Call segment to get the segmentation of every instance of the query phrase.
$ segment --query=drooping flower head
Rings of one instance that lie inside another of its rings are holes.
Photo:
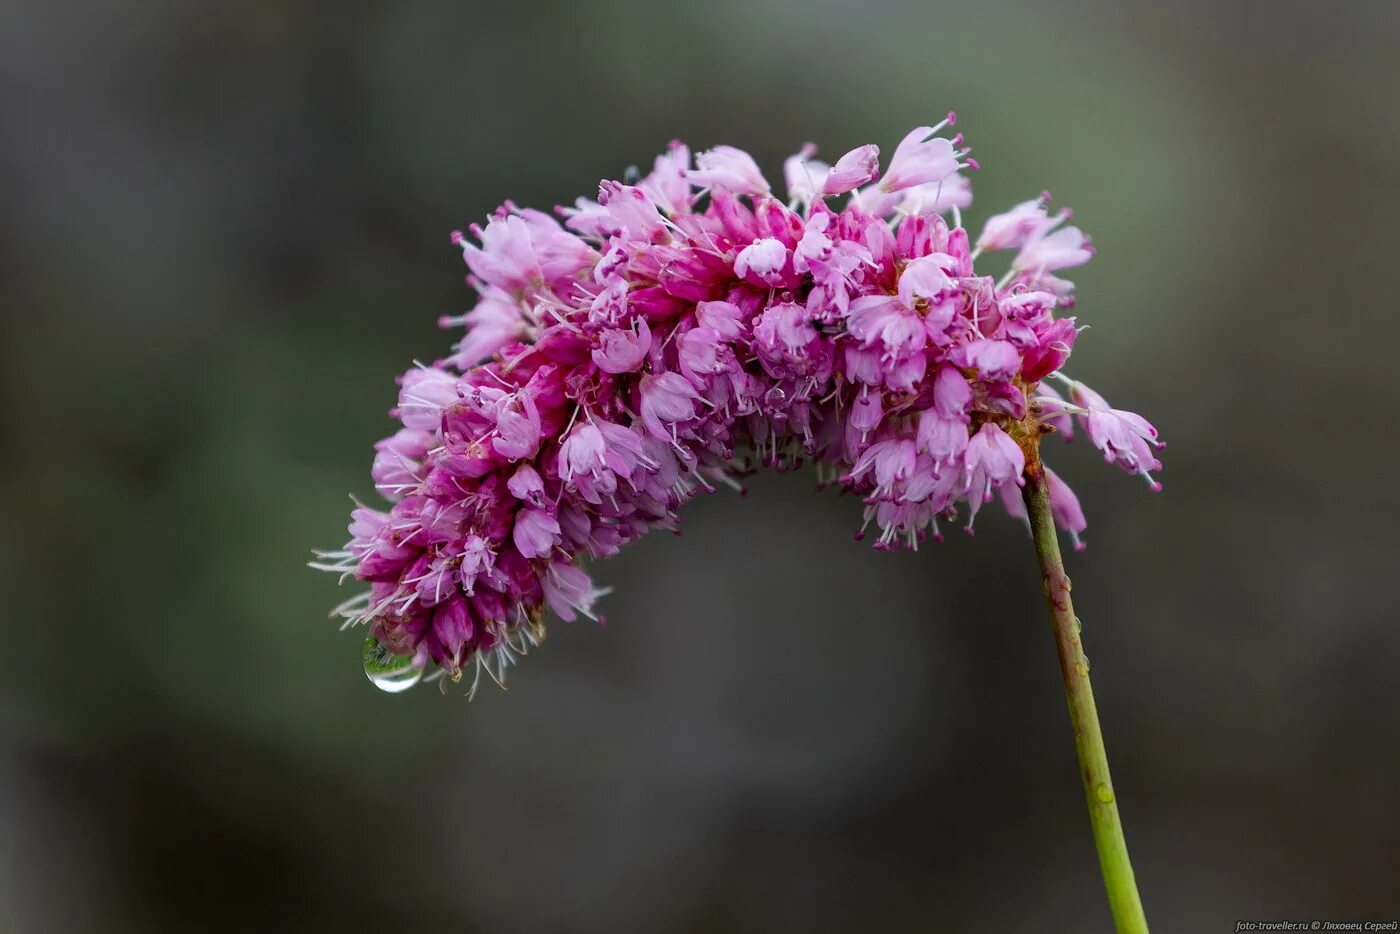
[[[367,671],[385,689],[400,690],[425,673],[502,679],[513,659],[543,638],[546,609],[566,620],[590,616],[600,594],[580,562],[610,555],[654,528],[674,529],[684,502],[760,465],[788,469],[812,459],[824,477],[861,496],[878,549],[911,548],[962,513],[969,532],[979,510],[998,495],[1014,515],[1025,515],[1019,493],[1043,432],[1072,436],[1074,419],[1105,458],[1157,487],[1157,430],[1063,372],[1079,332],[1069,309],[1073,285],[1055,275],[1092,257],[1090,241],[1041,195],[990,219],[973,246],[959,216],[972,200],[965,170],[978,168],[961,138],[938,135],[954,118],[906,134],[882,175],[876,146],[855,147],[829,166],[807,145],[784,164],[787,201],[775,195],[752,156],[724,145],[697,154],[676,142],[634,186],[605,179],[596,196],[550,215],[507,203],[467,235],[454,234],[479,295],[475,308],[442,324],[468,327],[449,355],[401,376],[396,433],[377,444],[371,477],[388,508],[355,508],[345,549],[321,554],[314,566],[356,578],[368,588],[336,610],[350,624],[368,624]],[[1076,496],[1057,474],[1047,473],[1054,518],[1079,546],[1086,523]],[[983,252],[1017,251],[1000,278],[974,271]]]

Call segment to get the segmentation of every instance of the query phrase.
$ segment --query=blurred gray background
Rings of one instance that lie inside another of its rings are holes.
[[[1076,277],[1085,322],[1072,372],[1155,421],[1170,444],[1158,497],[1078,443],[1048,451],[1089,511],[1089,551],[1070,560],[1121,802],[1148,912],[1158,932],[1233,931],[1235,919],[1400,915],[1400,670],[1395,258],[1400,246],[1400,12],[1394,3],[946,4],[779,0],[705,3],[121,3],[10,4],[0,22],[0,279],[3,283],[0,572],[6,585],[4,702],[0,706],[0,930],[25,932],[294,931],[1108,931],[1050,634],[1025,533],[999,513],[919,554],[882,555],[852,541],[860,504],[813,491],[811,475],[761,477],[747,499],[720,494],[692,504],[683,537],[657,536],[597,570],[609,624],[559,624],[502,693],[380,695],[363,678],[359,634],[339,633],[324,611],[347,594],[303,567],[311,547],[340,545],[351,493],[369,497],[370,444],[389,430],[394,374],[447,348],[434,320],[472,301],[448,235],[507,198],[548,208],[652,158],[671,138],[748,147],[770,171],[808,138],[831,157],[865,141],[891,148],[908,128],[954,107],[981,163],[969,224],[1048,187],[1094,236],[1100,255]]]

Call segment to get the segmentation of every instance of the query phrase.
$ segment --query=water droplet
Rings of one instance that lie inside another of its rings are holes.
[[[1091,664],[1089,658],[1085,655],[1081,653],[1082,662],[1086,673],[1091,670]]]
[[[1074,666],[1075,673],[1080,677],[1087,677],[1088,673],[1088,667],[1082,662],[1076,662]]]
[[[412,664],[412,659],[394,655],[371,636],[367,639],[363,650],[364,668],[367,678],[380,690],[389,693],[398,693],[413,687],[422,679],[423,671]]]
[[[1101,783],[1095,787],[1095,797],[1102,803],[1107,804],[1114,802],[1114,796],[1112,791],[1107,784]]]
[[[411,666],[398,672],[388,673],[377,673],[367,670],[366,675],[375,686],[386,693],[398,693],[406,690],[417,684],[422,679],[422,669]]]

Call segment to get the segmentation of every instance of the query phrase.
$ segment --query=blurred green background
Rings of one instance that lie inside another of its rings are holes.
[[[1088,509],[1090,550],[1069,563],[1142,892],[1156,931],[1233,931],[1235,919],[1395,917],[1400,911],[1400,637],[1394,271],[1400,240],[1400,18],[1395,3],[947,4],[774,0],[704,3],[120,3],[12,4],[0,22],[0,279],[3,283],[0,571],[7,596],[4,704],[0,704],[0,931],[1108,931],[1046,617],[1024,532],[1000,515],[919,554],[882,555],[852,541],[859,504],[812,491],[812,476],[761,477],[747,500],[721,494],[692,504],[683,537],[660,536],[598,568],[609,625],[559,624],[502,693],[379,695],[360,672],[360,639],[325,618],[344,593],[303,567],[311,547],[341,544],[351,494],[369,497],[370,443],[389,431],[396,373],[447,348],[434,320],[472,301],[448,234],[509,198],[548,208],[648,160],[671,139],[748,147],[771,173],[808,138],[831,157],[865,141],[883,145],[954,107],[981,164],[969,224],[1048,187],[1094,236],[1100,255],[1077,276],[1084,334],[1072,372],[1156,422],[1170,443],[1159,497],[1077,444],[1049,449]]]

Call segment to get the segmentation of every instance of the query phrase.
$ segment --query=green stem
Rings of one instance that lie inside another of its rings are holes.
[[[1065,573],[1049,501],[1048,487],[1043,467],[1035,457],[1026,469],[1024,495],[1050,613],[1070,714],[1075,733],[1077,752],[1097,853],[1117,934],[1147,934],[1148,928],[1134,876],[1122,828],[1089,675],[1089,666],[1082,648],[1079,625],[1070,598],[1071,583]]]

